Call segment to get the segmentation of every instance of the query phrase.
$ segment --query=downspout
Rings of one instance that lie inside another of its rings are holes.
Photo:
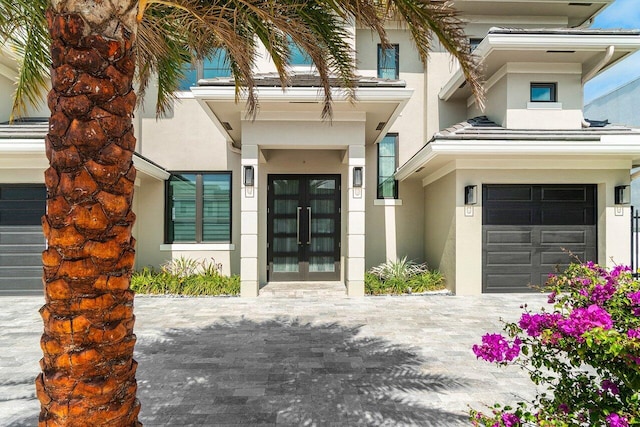
[[[584,88],[584,85],[607,65],[611,60],[615,51],[615,46],[611,45],[607,47],[606,52],[602,60],[597,63],[589,72],[582,77],[582,85]],[[582,122],[582,128],[587,128],[591,126],[583,117]]]

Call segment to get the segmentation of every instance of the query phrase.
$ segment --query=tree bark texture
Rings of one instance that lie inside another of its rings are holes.
[[[132,120],[136,97],[132,87],[135,65],[134,54],[136,1],[66,1],[54,0],[47,16],[51,36],[52,88],[47,99],[51,113],[45,151],[51,166],[44,172],[47,191],[47,212],[43,219],[43,230],[49,246],[43,253],[45,304],[40,311],[43,321],[41,373],[36,380],[37,396],[41,404],[39,426],[138,426],[139,402],[136,397],[136,363],[133,359],[134,335],[133,294],[129,288],[134,259],[134,241],[131,232],[135,217],[131,209],[135,176],[132,158],[135,147]]]

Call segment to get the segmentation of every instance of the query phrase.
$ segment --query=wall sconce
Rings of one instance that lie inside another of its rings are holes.
[[[247,187],[253,187],[254,185],[254,167],[252,166],[244,166],[244,185]]]
[[[356,188],[361,188],[363,185],[363,168],[361,167],[354,167],[353,170],[353,187]]]
[[[627,185],[622,185],[620,186],[616,186],[614,196],[616,206],[617,205],[625,204],[629,204],[630,202],[630,195],[629,186]]]
[[[477,186],[475,185],[467,185],[469,186],[465,186],[464,193],[464,201],[465,205],[473,205],[477,204]]]

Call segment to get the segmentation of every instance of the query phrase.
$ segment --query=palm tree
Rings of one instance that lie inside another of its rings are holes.
[[[277,0],[121,0],[99,1],[65,0],[0,0],[0,36],[5,44],[17,50],[22,59],[13,112],[21,115],[27,103],[36,103],[48,85],[50,69],[51,88],[46,99],[51,112],[45,150],[51,166],[46,170],[47,211],[42,224],[48,247],[43,253],[45,304],[40,310],[43,320],[41,372],[36,381],[37,395],[41,403],[40,425],[139,426],[135,375],[133,293],[129,288],[136,244],[131,232],[135,217],[131,209],[136,172],[131,161],[135,144],[132,121],[136,100],[133,83],[137,78],[139,94],[143,94],[151,77],[159,79],[158,113],[165,111],[182,75],[182,65],[208,56],[220,48],[226,51],[236,83],[237,99],[245,98],[250,111],[256,111],[253,71],[259,43],[265,46],[279,72],[283,86],[288,83],[290,39],[311,56],[324,88],[324,116],[331,117],[330,77],[334,74],[353,97],[354,64],[343,23],[351,19],[373,29],[386,44],[385,21],[401,18],[412,35],[425,65],[433,36],[458,59],[476,96],[481,94],[481,84],[459,19],[448,1],[436,0]]]

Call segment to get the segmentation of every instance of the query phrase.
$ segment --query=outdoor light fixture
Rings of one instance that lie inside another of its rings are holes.
[[[465,205],[473,205],[477,204],[477,186],[475,185],[467,185],[469,186],[465,186],[464,195],[464,201]]]
[[[361,167],[354,167],[353,170],[353,187],[356,188],[361,188],[363,185],[363,168]]]
[[[629,186],[627,185],[622,185],[620,186],[616,186],[614,196],[616,205],[629,204],[630,202],[630,195]]]
[[[249,165],[250,166],[244,166],[244,185],[247,187],[253,187],[254,185],[254,167]]]

